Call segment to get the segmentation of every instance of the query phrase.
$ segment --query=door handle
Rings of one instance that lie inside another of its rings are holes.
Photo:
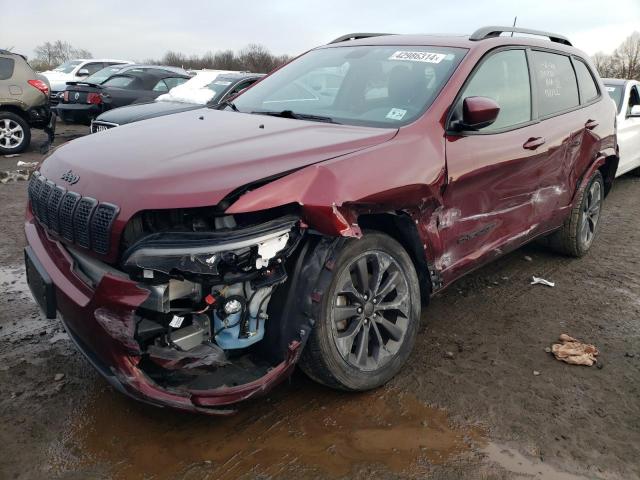
[[[589,119],[585,124],[585,128],[589,130],[591,130],[597,127],[599,124],[597,121]]]
[[[531,137],[523,144],[523,148],[526,149],[531,150],[535,150],[539,147],[546,143],[546,140],[542,137]]]

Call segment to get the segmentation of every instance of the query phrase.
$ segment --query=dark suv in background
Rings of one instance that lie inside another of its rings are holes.
[[[598,232],[601,208],[617,169],[615,108],[587,56],[560,35],[515,28],[487,27],[467,37],[451,36],[351,34],[308,52],[268,76],[219,109],[199,109],[146,120],[68,142],[50,155],[30,182],[25,228],[28,245],[25,252],[28,280],[35,297],[50,318],[59,314],[71,338],[94,366],[120,391],[149,403],[212,414],[229,413],[225,406],[263,393],[290,374],[296,362],[312,378],[333,388],[356,391],[379,387],[395,375],[409,357],[419,328],[421,308],[438,292],[463,275],[535,239],[543,238],[560,253],[576,257],[587,254]],[[505,32],[525,33],[531,37],[503,36]]]
[[[24,56],[4,50],[0,50],[0,155],[13,154],[22,152],[29,146],[31,138],[31,128],[44,129],[49,126],[51,137],[54,131],[49,103],[50,88],[46,77],[35,73],[26,60]]]

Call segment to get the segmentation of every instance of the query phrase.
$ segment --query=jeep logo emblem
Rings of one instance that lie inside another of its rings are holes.
[[[69,170],[60,177],[63,180],[72,185],[78,182],[80,178],[79,175],[74,174],[71,169]]]

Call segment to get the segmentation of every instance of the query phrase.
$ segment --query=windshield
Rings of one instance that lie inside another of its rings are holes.
[[[624,85],[617,85],[605,84],[605,88],[610,96],[615,102],[617,111],[619,112],[621,111],[621,107],[623,100],[624,89]]]
[[[87,77],[82,81],[87,83],[100,84],[113,75],[123,69],[125,65],[114,65],[102,69]]]
[[[83,61],[68,61],[64,63],[55,68],[54,71],[64,73],[71,73],[76,66],[80,65]]]
[[[232,84],[233,84],[233,80],[229,80],[222,78],[224,79],[218,79],[206,86],[206,88],[213,92],[213,95],[209,102],[213,104],[218,103],[227,92]]]
[[[323,48],[311,51],[274,73],[233,101],[240,112],[265,113],[285,112],[286,116],[303,118],[309,116],[328,119],[337,123],[384,127],[397,127],[411,122],[423,113],[432,103],[466,52],[461,48],[421,46],[356,46],[352,47]]]

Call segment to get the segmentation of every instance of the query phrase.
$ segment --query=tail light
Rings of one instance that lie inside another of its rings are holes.
[[[100,94],[98,93],[88,93],[87,98],[87,103],[92,104],[101,104],[102,102],[102,98]]]
[[[63,94],[63,100],[65,103],[68,102],[69,98],[69,92],[65,90]]]
[[[35,79],[31,79],[33,80],[28,80],[28,83],[32,86],[40,91],[47,97],[49,97],[49,88],[47,84],[41,80]]]

